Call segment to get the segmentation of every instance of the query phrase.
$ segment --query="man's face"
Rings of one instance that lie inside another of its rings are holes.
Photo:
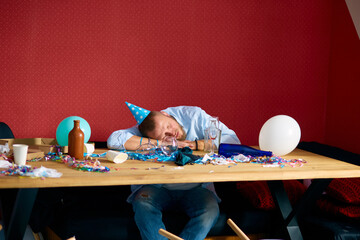
[[[173,118],[165,112],[161,112],[161,114],[158,114],[154,116],[155,128],[154,130],[147,133],[148,137],[155,139],[161,140],[166,136],[172,136],[176,137],[177,140],[185,140],[186,136],[185,132],[178,122]]]

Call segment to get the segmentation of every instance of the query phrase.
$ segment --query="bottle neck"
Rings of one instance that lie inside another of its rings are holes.
[[[74,128],[80,128],[80,121],[76,120],[74,120]]]

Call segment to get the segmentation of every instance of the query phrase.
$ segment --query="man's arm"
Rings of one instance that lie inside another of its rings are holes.
[[[140,145],[140,141],[141,143],[141,144],[145,144],[149,142],[150,141],[153,145],[158,146],[161,144],[161,141],[159,140],[142,137],[136,136],[132,136],[126,141],[124,146],[126,150],[136,150]]]
[[[144,144],[148,143],[149,139],[150,138],[142,137],[141,138],[141,134],[138,129],[136,125],[134,127],[126,129],[116,131],[111,134],[107,141],[107,145],[109,149],[117,149],[136,150],[140,145],[141,144],[139,143]],[[155,145],[155,146],[159,146],[161,141],[159,140],[154,139],[150,139],[151,143]]]
[[[135,136],[141,136],[141,135],[136,125],[134,127],[126,129],[119,130],[112,133],[108,139],[107,142],[107,147],[110,149],[124,149],[125,145],[126,142],[131,138]],[[133,146],[133,151],[139,144],[140,140],[138,140],[137,143],[138,144],[137,146]],[[135,142],[129,146],[137,144]]]
[[[141,134],[136,126],[134,126],[134,127],[126,129],[116,131],[111,134],[107,141],[107,145],[109,149],[121,149],[125,148],[127,150],[136,150],[140,145],[140,140],[142,144],[147,143],[148,143],[149,139],[150,138],[143,138],[142,139]],[[189,141],[185,140],[187,141],[178,141],[178,145],[180,149],[187,146],[191,148],[191,149],[195,149],[195,142],[193,141]],[[151,143],[155,145],[156,146],[160,146],[162,140],[150,139]]]
[[[186,140],[182,141],[179,141],[178,139],[178,148],[182,148],[187,147],[191,148],[192,150],[196,150],[196,145],[195,141]],[[203,140],[198,140],[198,150],[203,150],[204,148]],[[202,149],[201,147],[202,145]],[[203,143],[200,143],[201,142]]]

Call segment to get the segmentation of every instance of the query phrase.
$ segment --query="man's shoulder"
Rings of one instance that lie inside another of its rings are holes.
[[[182,119],[193,118],[197,118],[206,115],[205,111],[200,108],[201,107],[193,106],[179,106],[175,107],[169,107],[163,111],[174,117],[178,120]]]
[[[174,107],[163,110],[166,112],[177,120],[180,124],[184,126],[187,123],[191,122],[194,124],[198,121],[207,117],[207,115],[204,110],[203,111],[200,107],[192,106],[177,106],[179,107]]]
[[[186,112],[199,112],[203,111],[200,107],[194,106],[177,106],[175,107],[170,107],[163,110],[163,111],[167,112],[174,111],[172,112],[177,112],[177,111],[185,113]]]

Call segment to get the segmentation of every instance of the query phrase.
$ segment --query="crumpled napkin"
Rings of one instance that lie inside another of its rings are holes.
[[[8,153],[10,150],[9,145],[8,147],[8,143],[5,143],[5,145],[0,145],[0,154]]]
[[[0,168],[8,168],[12,166],[13,166],[13,164],[6,160],[0,160]]]
[[[185,148],[180,149],[176,152],[174,153],[175,155],[175,163],[180,166],[183,166],[187,164],[194,164],[196,160],[200,159],[202,157],[195,155],[191,154],[194,152],[188,147],[183,147]]]
[[[54,178],[58,178],[62,176],[62,173],[57,171],[56,169],[47,168],[42,166],[39,168],[33,169],[33,170],[24,174],[23,176],[38,177],[45,177]]]

